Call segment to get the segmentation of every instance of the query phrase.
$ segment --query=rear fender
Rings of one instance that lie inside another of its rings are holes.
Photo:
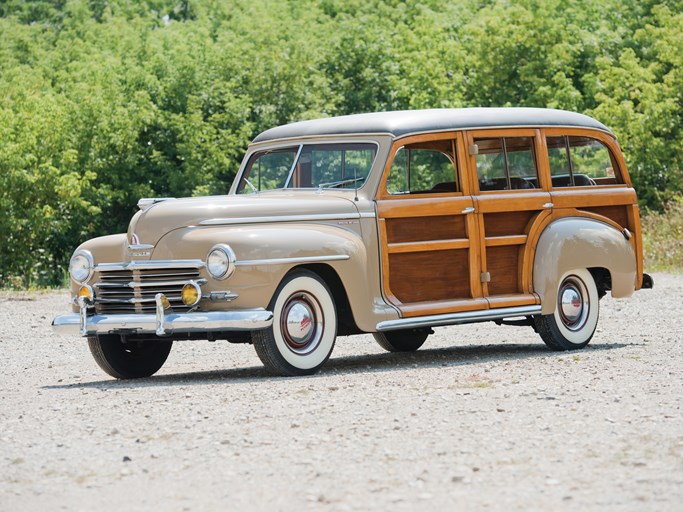
[[[637,271],[636,256],[631,245],[622,232],[607,223],[592,219],[573,217],[565,217],[557,220],[548,225],[540,236],[536,248],[533,267],[533,289],[540,296],[543,315],[552,314],[556,308],[559,280],[566,272],[576,269],[605,268],[610,272],[612,286],[611,295],[616,298],[631,296],[635,290]]]

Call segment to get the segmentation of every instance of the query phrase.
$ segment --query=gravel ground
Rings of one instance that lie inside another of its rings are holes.
[[[683,300],[683,276],[655,275],[655,290],[638,292],[631,300],[603,299],[599,328],[589,348],[573,353],[550,353],[531,329],[487,324],[439,328],[422,350],[409,355],[384,353],[370,336],[339,338],[331,360],[319,375],[305,378],[276,378],[265,375],[251,346],[189,341],[176,343],[164,368],[154,377],[137,381],[115,382],[97,368],[83,339],[52,334],[49,320],[67,309],[67,293],[0,295],[0,510],[214,510],[227,507],[238,510],[422,510],[446,507],[467,510],[683,510],[683,387],[680,320]]]

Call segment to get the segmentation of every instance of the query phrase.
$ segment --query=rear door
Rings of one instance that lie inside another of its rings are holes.
[[[545,152],[541,144],[540,131],[532,129],[503,129],[466,132],[468,173],[473,183],[477,228],[480,235],[481,271],[482,292],[491,308],[519,306],[537,304],[539,300],[532,290],[531,260],[525,258],[531,227],[540,217],[549,215],[553,207],[545,174],[540,172]]]

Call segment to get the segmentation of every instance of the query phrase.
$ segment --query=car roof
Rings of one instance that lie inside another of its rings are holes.
[[[428,132],[468,129],[506,127],[575,127],[597,129],[608,133],[612,133],[606,126],[589,116],[564,110],[522,107],[492,108],[475,108],[432,109],[395,111],[357,114],[296,122],[268,129],[257,136],[253,141],[255,143],[283,139],[318,136],[364,134],[387,134],[395,137]]]

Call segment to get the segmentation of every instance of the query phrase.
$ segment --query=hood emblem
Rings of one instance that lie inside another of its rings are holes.
[[[146,257],[151,256],[154,245],[148,244],[141,244],[138,236],[136,233],[132,233],[131,238],[131,242],[128,246],[128,252],[129,256],[133,258],[138,257]]]

